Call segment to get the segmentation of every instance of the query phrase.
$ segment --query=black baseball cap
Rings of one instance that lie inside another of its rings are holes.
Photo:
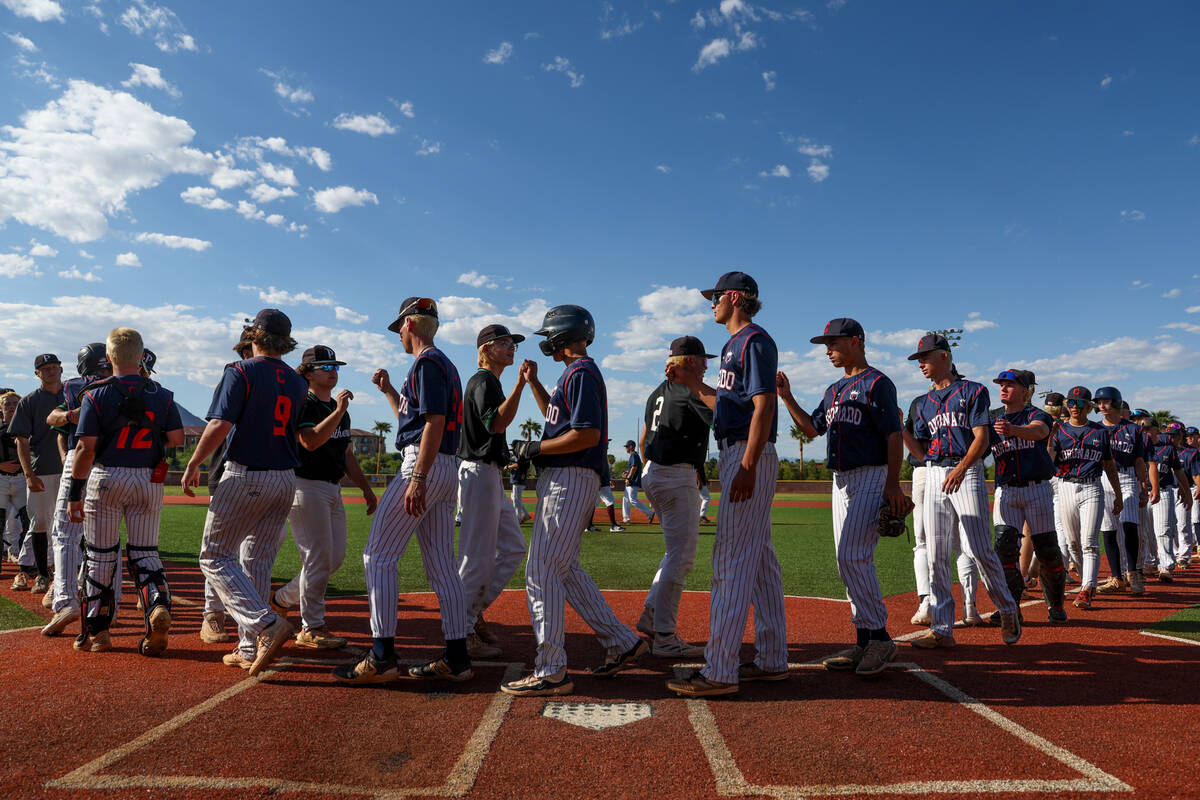
[[[525,340],[525,336],[518,334],[513,334],[506,326],[499,324],[490,324],[479,331],[477,338],[477,348],[501,338],[509,337],[515,343],[519,343]]]
[[[433,299],[422,297],[409,297],[402,303],[396,319],[388,326],[388,330],[396,333],[400,332],[405,317],[412,315],[430,316],[437,320],[438,316],[437,305]]]
[[[1124,400],[1122,400],[1120,405],[1122,410],[1130,410],[1130,406],[1128,402]]]
[[[153,373],[157,358],[156,354],[152,351],[148,349],[144,349],[141,362],[141,366],[145,369],[147,373]]]
[[[281,336],[290,336],[292,328],[291,320],[285,313],[278,309],[268,308],[259,311],[252,321],[245,320],[250,324],[271,334]]]
[[[1026,379],[1026,387],[1032,387],[1036,385],[1036,379],[1034,371],[1017,369],[1013,371],[1020,375],[1023,375]]]
[[[707,299],[711,300],[715,294],[731,291],[738,291],[755,295],[759,294],[756,281],[746,273],[738,271],[731,271],[721,275],[713,289],[701,290],[701,294]]]
[[[861,324],[851,318],[836,318],[827,323],[822,335],[810,338],[810,342],[814,344],[827,344],[830,340],[840,337],[856,337],[865,341],[865,334]]]
[[[677,338],[671,342],[670,349],[670,356],[700,356],[706,358],[712,358],[717,357],[712,354],[707,353],[703,344],[697,337],[685,335]]]
[[[55,354],[49,353],[37,355],[34,360],[34,369],[36,370],[48,364],[61,364],[60,359]]]
[[[1056,392],[1051,392],[1046,395],[1045,399],[1046,405],[1055,406],[1061,405],[1065,399],[1064,394]]]
[[[1190,435],[1195,435],[1200,434],[1200,429],[1194,426],[1190,426],[1185,429],[1185,434]]]
[[[951,347],[949,341],[942,334],[931,333],[924,336],[919,340],[916,352],[908,356],[908,360],[917,360],[924,354],[941,350],[947,352],[951,352]]]
[[[628,441],[624,444],[626,448],[632,447],[636,449],[636,443],[632,440],[626,440]]]
[[[333,349],[322,345],[316,345],[305,350],[301,359],[301,365],[345,365],[347,362],[337,360]]]
[[[1088,402],[1092,402],[1092,394],[1090,390],[1082,386],[1075,386],[1066,394],[1066,399],[1080,400]]]
[[[1001,384],[1006,381],[1015,382],[1024,388],[1028,388],[1027,378],[1023,371],[1008,369],[1000,372],[992,382],[996,384]]]

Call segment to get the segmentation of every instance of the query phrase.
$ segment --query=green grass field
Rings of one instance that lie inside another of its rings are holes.
[[[1200,604],[1183,610],[1163,620],[1147,630],[1150,632],[1168,635],[1196,641],[1200,641]]]
[[[0,630],[9,630],[44,625],[44,620],[33,612],[6,598],[0,597]]]

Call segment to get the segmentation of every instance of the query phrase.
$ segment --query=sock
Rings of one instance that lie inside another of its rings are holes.
[[[865,628],[856,628],[856,644],[858,647],[865,648],[869,642],[870,636],[870,630]]]
[[[394,637],[373,637],[372,653],[377,661],[386,661],[391,660],[395,657],[394,642]]]
[[[608,506],[607,509],[610,520],[610,526],[616,526],[617,524],[615,513],[615,506]]]
[[[446,640],[446,660],[450,667],[456,671],[460,671],[462,668],[469,667],[471,662],[467,651],[465,638],[459,638]]]
[[[37,573],[41,576],[48,577],[49,573],[48,568],[48,533],[39,531],[31,533]]]
[[[879,629],[873,629],[869,631],[869,639],[873,641],[890,641],[891,638],[884,627]]]
[[[1110,567],[1111,572],[1114,577],[1123,577],[1120,568],[1120,553],[1116,530],[1103,530],[1102,535],[1105,549],[1105,553]]]
[[[1123,532],[1125,537],[1126,551],[1129,564],[1129,570],[1134,572],[1139,551],[1140,541],[1138,525],[1136,523],[1126,522],[1123,525]]]

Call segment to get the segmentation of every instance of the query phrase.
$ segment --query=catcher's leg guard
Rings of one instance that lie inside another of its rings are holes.
[[[1062,553],[1057,541],[1056,532],[1047,532],[1032,535],[1036,556],[1041,566],[1041,578],[1044,588],[1048,608],[1063,608],[1066,575]]]
[[[1003,568],[1007,586],[1015,602],[1019,605],[1024,591],[1024,581],[1021,575],[1019,563],[1021,540],[1021,531],[1015,527],[1001,524],[995,527],[996,536],[994,549]]]
[[[127,545],[128,569],[141,602],[145,626],[145,635],[139,643],[139,652],[145,655],[156,655],[166,649],[166,636],[170,623],[170,594],[157,547]]]
[[[115,594],[112,587],[113,581],[119,577],[117,561],[119,557],[119,544],[106,548],[97,548],[88,543],[85,552],[85,583],[83,603],[83,612],[81,616],[81,637],[86,637],[108,629],[116,614]],[[93,578],[87,568],[88,562],[94,562],[100,565],[99,580]]]

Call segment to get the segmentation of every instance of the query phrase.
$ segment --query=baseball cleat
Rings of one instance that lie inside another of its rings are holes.
[[[461,682],[469,680],[475,676],[469,663],[458,670],[454,670],[443,657],[427,664],[412,667],[407,671],[410,677],[426,680],[445,680],[455,682]]]
[[[1052,607],[1048,609],[1048,618],[1051,624],[1063,624],[1067,622],[1068,618],[1065,610],[1061,607]]]
[[[45,591],[42,597],[41,604],[44,608],[50,609],[53,607],[54,593],[52,589]]]
[[[474,631],[482,641],[488,644],[498,644],[498,637],[492,632],[482,616],[479,616],[474,626]]]
[[[650,606],[644,606],[642,613],[637,622],[635,627],[638,632],[652,639],[656,635],[653,626],[653,611]]]
[[[1128,574],[1128,583],[1130,587],[1130,594],[1136,596],[1140,596],[1145,594],[1145,588],[1144,577],[1141,571],[1131,570]]]
[[[922,649],[929,649],[950,648],[955,647],[956,643],[952,635],[942,635],[930,630],[921,636],[909,641],[912,646]]]
[[[656,514],[656,512],[652,511],[648,519],[648,524],[653,525],[655,520]]]
[[[470,658],[483,660],[497,657],[501,655],[502,651],[500,647],[486,643],[475,632],[467,634],[466,641],[467,652]]]
[[[335,678],[341,682],[351,684],[374,684],[385,683],[397,680],[400,676],[398,667],[394,659],[384,660],[377,660],[372,651],[368,651],[366,655],[356,664],[338,666],[332,671]]]
[[[1096,588],[1097,594],[1108,594],[1122,592],[1128,590],[1128,585],[1124,579],[1113,576],[1106,581],[1100,584]]]
[[[890,662],[894,661],[900,649],[892,639],[885,640],[871,640],[868,645],[860,662],[855,670],[856,674],[864,676],[877,674],[883,671]]]
[[[612,532],[623,532],[627,529],[620,525],[614,525],[616,524],[610,526],[609,531]]]
[[[242,655],[240,651],[236,650],[226,654],[222,658],[222,663],[227,666],[238,667],[244,670],[249,670],[253,664],[253,660]]]
[[[168,607],[161,605],[155,605],[151,611],[149,618],[150,634],[139,642],[139,651],[142,655],[151,656],[160,654],[167,649],[168,635],[172,619]]]
[[[29,575],[23,571],[18,571],[14,577],[11,587],[12,591],[28,591],[30,587]]]
[[[281,616],[286,617],[290,609],[290,606],[284,604],[279,601],[276,596],[277,590],[273,590],[269,594],[268,598],[271,609]]]
[[[601,665],[589,670],[590,674],[598,677],[609,678],[633,665],[647,652],[649,648],[646,642],[639,637],[637,643],[629,649],[614,656],[610,655],[608,661]]]
[[[590,532],[592,533],[601,532],[599,528],[593,524],[585,528],[584,532]]]
[[[35,579],[33,584],[32,591],[39,594],[44,594],[49,591],[50,585],[48,578],[46,576],[38,575]]]
[[[910,620],[911,624],[919,626],[929,625],[931,622],[930,605],[927,597],[923,597],[917,611]]]
[[[300,647],[315,649],[339,649],[346,646],[347,642],[345,638],[330,634],[325,627],[301,630],[295,638],[295,644]]]
[[[1002,614],[1001,619],[1001,627],[1002,641],[1008,645],[1014,644],[1020,639],[1022,632],[1022,628],[1021,619],[1019,613],[1014,613],[1010,614]]]
[[[103,630],[93,634],[81,634],[73,643],[74,648],[81,651],[98,652],[104,652],[112,650],[111,636],[108,630]]]
[[[1086,610],[1091,608],[1093,595],[1091,589],[1083,588],[1077,594],[1073,604],[1076,608]]]
[[[254,662],[249,671],[252,677],[262,673],[267,667],[277,659],[280,651],[286,642],[292,636],[293,628],[284,617],[277,614],[275,621],[260,632],[256,638],[257,652]]]
[[[1160,569],[1158,572],[1157,577],[1160,582],[1167,583],[1173,583],[1174,578],[1172,569]]]
[[[864,657],[865,649],[856,645],[854,647],[843,650],[823,659],[821,663],[827,670],[836,671],[844,671],[855,670],[859,665]]]
[[[711,524],[711,519],[706,516],[702,516],[700,519],[701,522],[705,524]]]
[[[978,613],[976,609],[972,607],[967,607],[964,612],[964,619],[954,622],[954,627],[976,627],[984,624],[984,620]]]
[[[745,662],[739,665],[738,672],[739,682],[753,682],[758,681],[773,682],[786,680],[789,676],[789,672],[786,668],[781,671],[768,671],[763,669],[753,662]]]
[[[693,658],[703,656],[705,647],[690,644],[680,639],[676,633],[666,635],[655,634],[652,639],[651,650],[652,655],[659,658]]]
[[[80,611],[76,608],[68,606],[55,613],[54,617],[42,628],[41,633],[44,636],[54,636],[62,632],[71,622],[79,619]]]
[[[200,638],[207,643],[222,643],[230,640],[230,636],[225,629],[225,614],[222,612],[213,612],[205,614],[200,631]]]
[[[502,684],[501,691],[507,694],[515,696],[550,696],[571,694],[574,689],[574,684],[564,671],[560,679],[555,680],[551,677],[539,677],[533,674],[519,680]]]
[[[670,680],[666,684],[667,688],[679,695],[689,697],[699,697],[725,695],[732,695],[738,692],[739,688],[738,684],[712,681],[706,678],[698,670],[692,672],[687,678]]]

